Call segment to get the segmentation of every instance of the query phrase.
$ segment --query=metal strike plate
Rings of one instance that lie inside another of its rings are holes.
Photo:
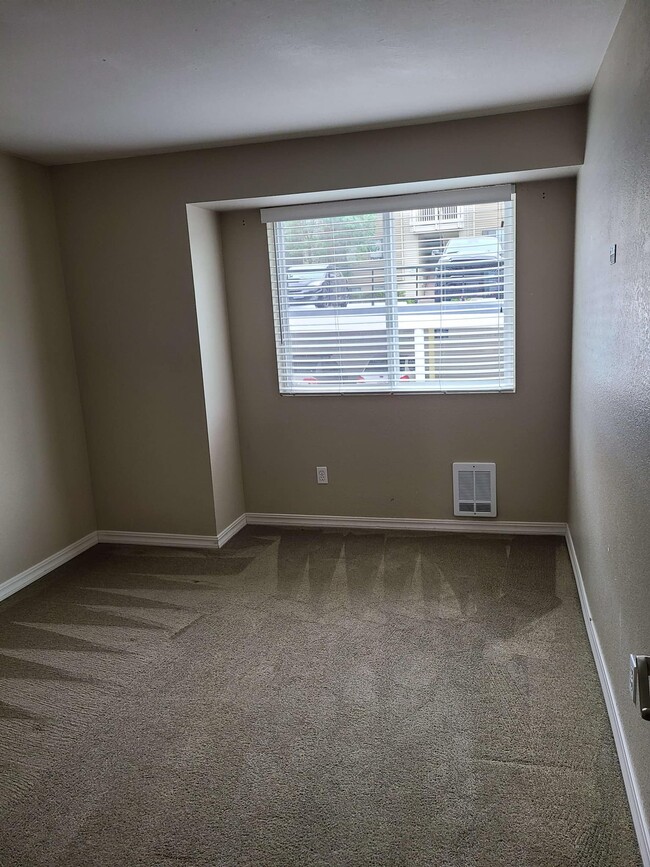
[[[641,715],[644,720],[650,720],[650,674],[649,657],[638,655],[636,658],[637,682],[637,691]]]

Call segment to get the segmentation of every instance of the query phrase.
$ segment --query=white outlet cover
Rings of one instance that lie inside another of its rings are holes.
[[[328,484],[328,472],[327,467],[316,467],[317,484]]]

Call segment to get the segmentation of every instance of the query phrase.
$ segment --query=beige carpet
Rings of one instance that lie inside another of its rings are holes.
[[[247,528],[221,552],[100,545],[0,606],[0,864],[4,867],[283,865],[432,865],[442,867],[632,867],[640,863],[610,731],[563,541],[545,537],[494,537],[305,531]]]

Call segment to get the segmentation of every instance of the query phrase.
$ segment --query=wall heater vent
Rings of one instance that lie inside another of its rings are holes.
[[[496,504],[496,463],[453,463],[453,480],[454,516],[494,517],[497,515]]]

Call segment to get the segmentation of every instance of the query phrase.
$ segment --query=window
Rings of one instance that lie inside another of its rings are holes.
[[[266,209],[261,214],[268,231],[280,393],[287,394],[394,392],[462,392],[515,391],[514,190],[501,186],[418,195]]]

